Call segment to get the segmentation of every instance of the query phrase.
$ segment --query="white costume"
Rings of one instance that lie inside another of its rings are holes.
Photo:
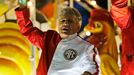
[[[93,60],[93,56],[94,52],[93,50],[94,46],[85,41],[78,36],[76,35],[78,34],[74,34],[72,35],[67,39],[62,39],[59,43],[57,47],[53,58],[49,69],[48,71],[48,75],[80,75],[84,73],[86,71],[88,71],[93,74],[94,73],[96,72],[96,66],[94,61]]]

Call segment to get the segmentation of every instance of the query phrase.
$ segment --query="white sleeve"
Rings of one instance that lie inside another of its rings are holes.
[[[91,73],[93,74],[97,72],[99,72],[99,64],[100,60],[98,52],[96,48],[95,49],[93,45],[90,45],[87,50],[86,55],[88,61],[89,59],[89,62],[87,64],[86,70]]]

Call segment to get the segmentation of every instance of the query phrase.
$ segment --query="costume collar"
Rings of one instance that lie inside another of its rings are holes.
[[[60,40],[64,42],[74,39],[77,35],[77,33],[74,34],[70,35],[68,36],[70,37]]]

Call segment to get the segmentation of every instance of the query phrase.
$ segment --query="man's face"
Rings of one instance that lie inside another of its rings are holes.
[[[60,35],[63,39],[68,37],[68,36],[78,32],[80,28],[79,22],[77,18],[75,17],[77,16],[67,15],[63,15],[65,16],[60,16],[60,18],[58,20],[58,30]]]

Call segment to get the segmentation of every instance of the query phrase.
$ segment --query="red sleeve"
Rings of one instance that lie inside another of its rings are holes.
[[[35,27],[33,27],[33,25],[31,21],[30,19],[29,21],[29,12],[27,8],[26,7],[21,9],[20,8],[16,8],[15,11],[16,11],[17,23],[19,24],[20,30],[20,31],[31,43],[40,48],[42,48],[44,45],[45,38],[46,32],[42,32],[42,31]]]
[[[128,28],[129,27],[131,22],[130,23],[131,19],[131,16],[129,8],[127,6],[127,1],[129,0],[112,0],[112,4],[111,11],[110,11],[112,16],[114,20],[117,24],[117,26],[118,24],[120,28],[123,29]]]

